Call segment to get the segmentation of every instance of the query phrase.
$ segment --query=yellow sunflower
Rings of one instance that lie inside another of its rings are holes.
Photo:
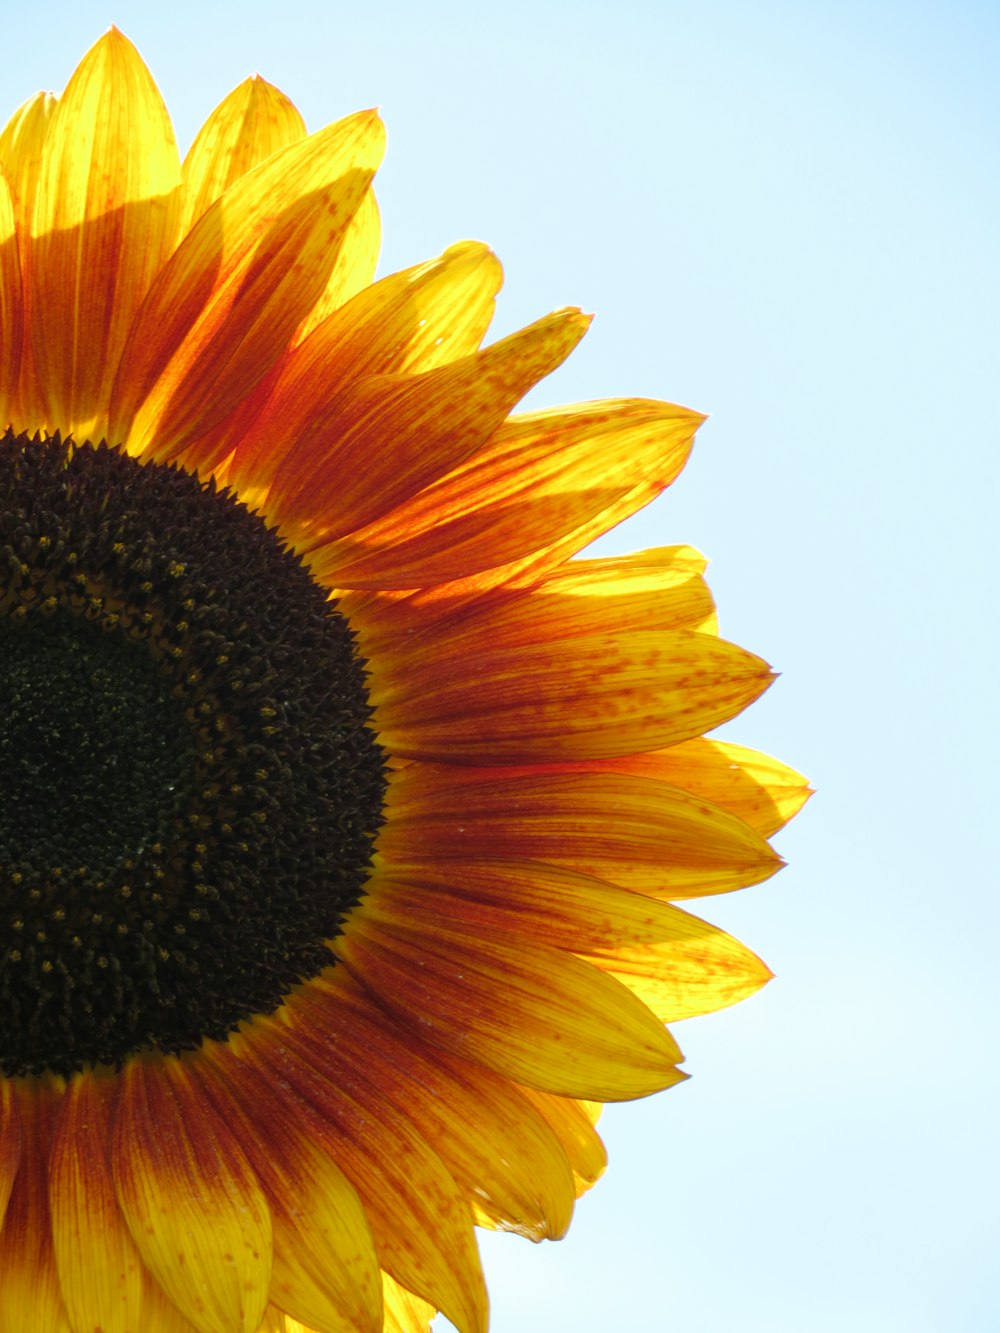
[[[571,557],[670,483],[684,464],[700,415],[662,402],[615,400],[510,416],[520,398],[574,349],[588,319],[567,309],[483,347],[502,273],[490,250],[472,242],[374,283],[380,225],[370,186],[384,143],[378,116],[362,112],[309,136],[288,98],[259,78],[242,83],[211,115],[182,163],[159,91],[132,45],[112,30],[85,57],[59,100],[42,94],[19,109],[0,142],[0,678],[0,1329],[5,1333],[418,1333],[440,1309],[465,1333],[485,1330],[488,1309],[473,1227],[557,1238],[605,1160],[594,1126],[599,1102],[639,1097],[678,1082],[681,1053],[663,1023],[730,1004],[763,984],[766,967],[729,936],[668,902],[759,883],[780,864],[765,839],[803,803],[804,781],[772,759],[702,735],[746,707],[771,680],[762,660],[720,639],[697,552],[674,546],[608,560]]]

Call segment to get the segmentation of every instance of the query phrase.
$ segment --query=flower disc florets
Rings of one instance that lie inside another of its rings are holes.
[[[364,669],[345,618],[271,529],[227,492],[176,467],[138,462],[116,449],[8,434],[0,443],[0,1004],[5,1015],[0,1074],[69,1073],[91,1063],[117,1063],[142,1046],[175,1052],[228,1033],[244,1019],[273,1010],[296,982],[314,975],[332,961],[327,942],[361,894],[382,810],[384,759],[370,726]]]

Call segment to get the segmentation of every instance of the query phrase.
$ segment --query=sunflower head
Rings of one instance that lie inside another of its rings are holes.
[[[0,1330],[70,1333],[420,1333],[439,1309],[464,1333],[485,1331],[487,1309],[473,1226],[556,1238],[605,1163],[594,1125],[600,1102],[638,1097],[681,1081],[681,1054],[665,1023],[736,1002],[770,975],[752,952],[676,903],[761,882],[780,865],[766,840],[806,799],[804,780],[772,759],[703,735],[743,710],[772,679],[764,661],[719,637],[700,555],[681,545],[612,558],[577,558],[586,544],[662,492],[683,467],[701,416],[668,403],[623,398],[516,415],[517,402],[572,351],[589,323],[578,310],[558,310],[505,339],[485,342],[502,271],[487,247],[469,242],[376,282],[379,222],[371,184],[384,144],[378,116],[364,111],[310,135],[287,97],[258,77],[239,86],[212,113],[182,162],[161,96],[133,46],[113,29],[87,53],[62,96],[32,98],[0,133],[0,589]]]

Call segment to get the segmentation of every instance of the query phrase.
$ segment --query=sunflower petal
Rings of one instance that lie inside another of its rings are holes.
[[[352,382],[367,375],[411,373],[426,370],[475,351],[488,327],[501,277],[500,265],[487,247],[468,243],[451,247],[440,258],[388,277],[360,294],[317,327],[311,335],[296,347],[207,443],[196,442],[199,464],[224,456],[238,439],[232,475],[242,489],[264,496],[277,469],[297,440],[314,426],[318,405],[327,403]]]
[[[0,1330],[38,1329],[50,1333],[73,1333],[62,1298],[54,1257],[48,1199],[48,1170],[53,1124],[62,1088],[34,1079],[29,1084],[10,1090],[20,1102],[21,1156],[0,1234]]]
[[[564,1148],[573,1170],[578,1196],[587,1191],[600,1179],[607,1167],[607,1151],[594,1126],[594,1117],[588,1114],[586,1107],[591,1104],[572,1099],[554,1096],[526,1086],[520,1090],[550,1125]]]
[[[106,407],[116,369],[132,320],[152,281],[176,241],[180,190],[180,165],[169,116],[149,72],[131,43],[113,28],[88,51],[55,108],[42,151],[31,231],[31,338],[50,419],[58,421],[63,431],[97,439],[107,431]]]
[[[765,837],[769,837],[787,823],[803,806],[811,794],[807,778],[767,754],[733,744],[697,737],[658,752],[609,760],[606,768],[673,784],[730,811]]]
[[[5,172],[0,166],[0,421],[4,426],[12,417],[12,412],[19,376],[23,336],[23,306],[20,259],[14,205]]]
[[[590,320],[576,309],[560,310],[475,353],[418,375],[379,375],[360,380],[315,416],[309,430],[300,436],[279,469],[268,497],[268,515],[285,524],[304,550],[322,544],[364,523],[408,497],[474,453],[529,389],[563,362],[585,333]],[[383,442],[381,452],[372,451],[372,438]]]
[[[151,450],[157,458],[168,458],[223,419],[268,371],[327,282],[349,223],[382,156],[385,131],[374,112],[352,116],[278,152],[230,186],[203,215],[160,273],[136,321],[112,392],[111,433],[137,455]]]
[[[730,813],[684,791],[647,778],[606,771],[521,772],[508,776],[501,770],[470,770],[413,765],[393,775],[387,801],[392,814],[380,836],[379,851],[385,862],[404,864],[413,859],[523,858],[554,863],[654,897],[685,898],[732,890],[766,880],[783,862],[758,833]]]
[[[240,1056],[262,1073],[266,1084],[280,1079],[287,1088],[288,1116],[297,1120],[320,1148],[338,1162],[364,1204],[382,1267],[403,1285],[434,1303],[464,1333],[485,1333],[487,1304],[468,1206],[430,1145],[382,1099],[363,1107],[313,1065],[308,1047],[302,1047],[292,1026],[263,1025],[235,1045]]]
[[[463,927],[468,939],[526,936],[536,942],[571,951],[622,981],[665,1023],[727,1007],[759,989],[772,975],[760,959],[731,936],[681,909],[563,869],[530,862],[466,862],[455,860],[376,871],[369,887],[383,909],[402,922],[416,922],[431,930],[436,920]]]
[[[30,280],[30,229],[42,150],[56,101],[50,93],[38,93],[21,106],[0,134],[0,159],[10,187],[18,236],[20,272],[22,335],[19,382],[10,415],[19,426],[29,432],[46,427],[47,420],[30,339],[23,337],[23,330],[29,328]],[[2,327],[7,330],[7,317],[4,313]]]
[[[674,481],[689,456],[694,434],[704,417],[683,407],[647,400],[609,400],[516,416],[504,422],[482,449],[444,477],[365,527],[353,532],[324,552],[321,567],[339,587],[405,588],[460,579],[552,547],[553,543],[635,491],[639,478],[646,478],[649,499]]]
[[[180,235],[185,235],[202,215],[230,185],[276,152],[305,137],[306,129],[301,115],[283,92],[255,74],[237,86],[213,111],[194,139],[182,165],[184,197],[181,215]]]
[[[473,943],[434,922],[428,925],[372,897],[353,913],[334,949],[352,971],[392,1013],[434,1045],[479,1062],[505,1076],[558,1095],[615,1101],[638,1097],[669,1086],[685,1077],[675,1066],[683,1058],[669,1033],[623,985],[570,955],[521,939],[476,939]]]
[[[334,266],[324,290],[298,327],[292,339],[293,347],[304,340],[313,329],[331,314],[373,282],[381,246],[381,218],[374,189],[370,187],[364,194],[358,207],[350,220]]]
[[[424,1045],[409,1034],[402,1038],[394,1021],[377,1009],[341,968],[317,979],[297,998],[296,1009],[304,1019],[302,1031],[307,1042],[314,1033],[315,1061],[342,1087],[355,1090],[367,1067],[377,1071],[368,1088],[356,1092],[357,1097],[385,1097],[415,1124],[433,1146],[451,1175],[475,1205],[482,1224],[514,1231],[536,1240],[561,1236],[569,1226],[574,1200],[572,1172],[564,1151],[548,1125],[508,1082],[486,1070]]]
[[[399,1285],[389,1274],[383,1272],[385,1317],[384,1333],[430,1333],[430,1326],[436,1312],[434,1307]]]
[[[0,1231],[2,1231],[5,1214],[20,1164],[22,1145],[22,1130],[20,1106],[10,1079],[0,1079]]]
[[[272,1238],[270,1213],[251,1165],[183,1062],[172,1057],[132,1061],[122,1072],[113,1134],[112,1163],[119,1204],[146,1266],[198,1333],[255,1333],[266,1307],[271,1272]]]
[[[398,756],[463,763],[516,763],[611,757],[667,746],[718,726],[745,709],[775,678],[765,662],[742,648],[713,636],[682,630],[580,635],[547,643],[493,647],[486,616],[468,636],[460,633],[437,645],[431,660],[420,646],[402,643],[389,661],[375,664],[370,697],[377,710],[376,724],[385,747]]]
[[[318,1333],[379,1333],[382,1320],[380,1272],[368,1224],[358,1196],[332,1158],[320,1150],[298,1126],[281,1096],[252,1086],[249,1093],[240,1080],[240,1067],[230,1056],[227,1046],[208,1051],[212,1067],[208,1088],[237,1142],[253,1161],[272,1214],[275,1250],[269,1299],[277,1306]]]
[[[144,1282],[142,1261],[120,1213],[107,1155],[112,1082],[89,1072],[73,1078],[59,1109],[49,1170],[49,1194],[55,1257],[63,1298],[74,1333],[90,1333],[97,1327],[105,1333],[130,1333],[139,1326]]]
[[[446,653],[460,650],[464,641],[485,637],[493,647],[514,647],[595,633],[611,634],[631,630],[683,629],[714,633],[717,627],[713,599],[702,574],[707,561],[690,546],[655,548],[624,556],[571,561],[545,574],[527,588],[487,590],[474,606],[460,606],[449,616],[442,603],[431,616],[422,615],[408,600],[379,599],[355,616],[365,655],[391,653],[393,640],[403,633],[412,646],[419,639]]]
[[[56,101],[52,93],[40,92],[30,98],[14,113],[0,134],[0,160],[11,188],[19,230],[27,234],[32,216],[34,199],[42,150]]]

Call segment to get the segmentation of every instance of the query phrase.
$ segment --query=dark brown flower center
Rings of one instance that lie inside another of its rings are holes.
[[[242,1020],[274,1010],[295,984],[333,961],[327,943],[362,893],[382,812],[385,760],[370,727],[364,668],[346,620],[273,531],[229,494],[176,467],[138,463],[117,449],[8,435],[0,439],[0,1074],[71,1073],[90,1063],[118,1063],[144,1046],[174,1052],[227,1036]]]

